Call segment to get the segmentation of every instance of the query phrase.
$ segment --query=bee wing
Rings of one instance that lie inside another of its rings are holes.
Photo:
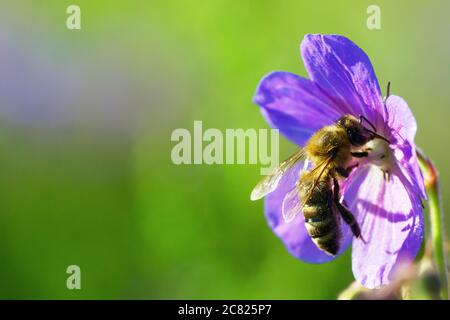
[[[252,201],[254,201],[262,198],[276,189],[282,177],[286,174],[293,174],[296,170],[290,170],[295,164],[304,159],[306,155],[302,148],[296,153],[283,162],[270,174],[264,177],[255,187],[252,192],[250,197]]]
[[[282,215],[285,222],[288,223],[292,221],[302,210],[303,206],[300,200],[299,193],[300,176],[303,171],[310,170],[314,165],[306,158],[303,166],[298,173],[298,178],[296,182],[293,186],[292,189],[288,190],[283,200],[282,205]]]
[[[282,214],[284,219],[287,224],[294,219],[298,213],[302,212],[303,205],[300,201],[299,192],[299,186],[300,178],[292,189],[287,192],[283,200],[282,207]],[[312,165],[306,160],[304,166],[300,172],[306,170],[311,170],[310,172],[318,171],[319,173],[313,183],[311,188],[307,191],[307,195],[305,201],[306,203],[311,196],[315,187],[323,174],[325,170],[329,165],[332,159],[331,157],[324,160],[317,166],[311,169]]]
[[[310,198],[313,194],[313,192],[325,171],[328,167],[333,159],[332,155],[326,159],[322,161],[319,165],[315,166],[310,172],[314,174],[315,171],[319,172],[315,177],[312,186],[308,189],[306,197],[304,197],[304,203],[307,203]],[[301,207],[303,210],[303,205]]]
[[[289,192],[286,194],[283,200],[282,207],[282,215],[285,222],[288,223],[292,221],[302,209],[302,206],[300,201],[299,196],[298,184],[296,184],[294,188]]]

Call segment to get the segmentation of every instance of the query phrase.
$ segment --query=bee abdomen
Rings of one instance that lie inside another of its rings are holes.
[[[315,244],[322,250],[331,255],[336,255],[339,250],[340,246],[340,231],[338,221],[334,215],[328,210],[327,214],[319,215],[312,216],[314,217],[307,218],[305,213],[305,225],[308,233],[312,239]],[[314,207],[316,212],[319,212],[320,210],[325,211],[324,208]],[[311,210],[311,214],[313,210],[311,206],[307,211]]]
[[[329,177],[326,175],[315,183],[313,178],[310,173],[306,173],[301,181],[301,186],[299,194],[301,202],[304,203],[302,211],[305,218],[305,225],[309,235],[318,248],[331,255],[336,255],[339,250],[340,244],[340,230],[338,217],[332,212],[332,195]]]
[[[321,220],[325,218],[326,218],[329,213],[329,208],[326,206],[317,206],[305,205],[302,211],[305,218],[306,219],[310,219],[311,221],[316,220]]]
[[[314,239],[317,238],[324,237],[329,234],[333,231],[334,227],[334,226],[328,218],[323,220],[309,219],[305,219],[306,225],[307,230],[309,235]]]

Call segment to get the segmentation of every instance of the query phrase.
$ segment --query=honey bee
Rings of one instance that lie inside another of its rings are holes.
[[[369,155],[370,149],[364,147],[366,143],[376,138],[385,140],[389,143],[387,139],[377,134],[374,126],[363,115],[358,118],[351,115],[345,115],[332,124],[324,127],[317,131],[308,141],[305,147],[280,164],[272,173],[261,180],[251,192],[251,200],[258,200],[276,189],[282,177],[293,174],[297,166],[303,164],[298,176],[294,177],[297,182],[293,188],[287,192],[282,205],[283,218],[287,222],[292,221],[298,213],[303,212],[307,232],[319,249],[332,256],[336,255],[340,248],[341,231],[340,226],[340,217],[348,224],[354,236],[364,241],[360,228],[352,213],[340,199],[339,180],[348,177],[351,172],[358,164],[357,158],[363,158]],[[371,126],[372,130],[363,126],[362,121],[366,121]]]

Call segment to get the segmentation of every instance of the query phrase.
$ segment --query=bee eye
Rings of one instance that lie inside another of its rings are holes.
[[[360,131],[354,128],[349,128],[346,130],[348,138],[351,144],[355,146],[360,146],[367,142],[367,140],[364,134]]]

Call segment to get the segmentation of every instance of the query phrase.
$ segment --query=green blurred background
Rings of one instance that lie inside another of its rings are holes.
[[[10,1],[1,0],[0,23],[0,299],[88,298],[113,299],[181,298],[332,299],[352,281],[350,250],[330,264],[309,265],[292,258],[269,229],[263,216],[262,202],[250,203],[249,192],[260,177],[258,165],[175,166],[170,161],[171,133],[176,128],[192,128],[194,120],[202,120],[205,128],[268,128],[251,98],[256,85],[263,75],[272,70],[283,70],[306,75],[299,53],[299,44],[305,33],[337,33],[349,37],[365,50],[371,58],[382,88],[390,79],[393,93],[405,97],[415,114],[419,126],[417,141],[440,168],[445,206],[450,211],[450,170],[448,166],[448,121],[450,114],[450,49],[449,1],[247,1],[102,1],[98,0]],[[71,3],[81,6],[82,26],[81,31],[70,31],[65,28],[66,9]],[[381,30],[366,29],[367,8],[371,3],[381,6]],[[81,267],[81,290],[68,290],[66,269],[71,263]],[[283,139],[279,158],[287,157],[296,147]]]

